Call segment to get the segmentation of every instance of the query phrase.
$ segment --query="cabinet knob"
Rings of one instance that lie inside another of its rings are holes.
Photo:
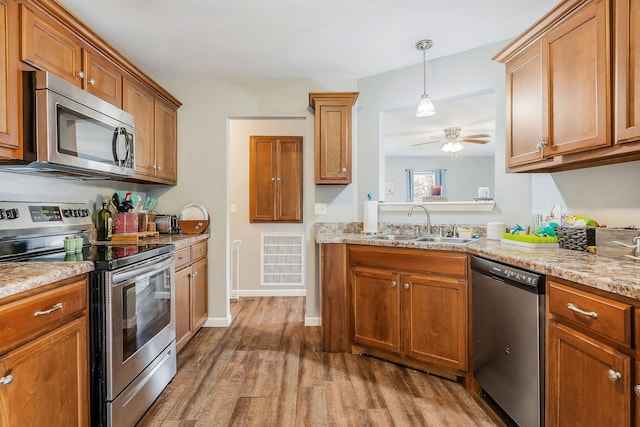
[[[396,281],[392,281],[391,284],[392,287],[396,287],[397,285]]]
[[[88,81],[87,83],[91,86],[94,86],[95,85],[95,81],[93,78],[89,80]]]
[[[344,173],[348,172],[347,171],[347,168],[343,167],[341,171]]]
[[[12,374],[9,374],[5,376],[0,378],[0,384],[5,384],[3,385],[8,386],[13,382],[14,378]]]
[[[404,289],[409,289],[410,287],[409,283],[404,283]]]
[[[83,79],[85,75],[83,71],[82,70],[78,72],[77,71],[76,76],[78,78]]]
[[[193,278],[194,276],[194,278],[198,276],[198,272],[196,271],[194,271],[192,275]]]
[[[636,396],[640,397],[640,385],[636,385],[634,388],[634,393],[635,391]]]
[[[609,369],[607,373],[609,381],[616,382],[622,378],[622,377],[621,373],[613,370],[614,369]]]
[[[548,144],[544,141],[540,140],[541,141],[538,141],[536,145],[536,149],[539,151],[543,151],[541,150]]]

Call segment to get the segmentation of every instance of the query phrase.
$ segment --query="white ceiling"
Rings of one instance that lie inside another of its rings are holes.
[[[57,0],[153,78],[165,77],[272,78],[335,79],[358,79],[419,63],[423,59],[415,47],[416,40],[431,38],[435,45],[427,52],[427,60],[463,51],[514,37],[519,34],[554,6],[557,0],[261,0]]]

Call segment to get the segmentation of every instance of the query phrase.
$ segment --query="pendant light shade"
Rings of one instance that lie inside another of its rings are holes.
[[[416,111],[416,117],[427,117],[432,116],[436,113],[435,108],[432,102],[426,92],[426,50],[430,49],[433,44],[432,40],[424,39],[426,40],[421,40],[416,43],[416,49],[422,51],[423,57],[423,93],[419,100]]]

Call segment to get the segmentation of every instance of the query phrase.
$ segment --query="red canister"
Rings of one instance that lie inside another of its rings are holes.
[[[138,213],[118,213],[114,215],[114,229],[113,233],[115,234],[138,233]]]

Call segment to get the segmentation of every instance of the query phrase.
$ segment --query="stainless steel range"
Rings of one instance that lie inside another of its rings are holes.
[[[85,204],[69,203],[0,202],[0,261],[92,261],[96,270],[90,274],[89,291],[91,425],[96,426],[133,427],[174,376],[176,371],[175,328],[175,296],[173,255],[174,245],[89,245],[90,212]],[[81,236],[84,244],[80,252],[68,254],[64,250],[64,239],[70,235]]]

